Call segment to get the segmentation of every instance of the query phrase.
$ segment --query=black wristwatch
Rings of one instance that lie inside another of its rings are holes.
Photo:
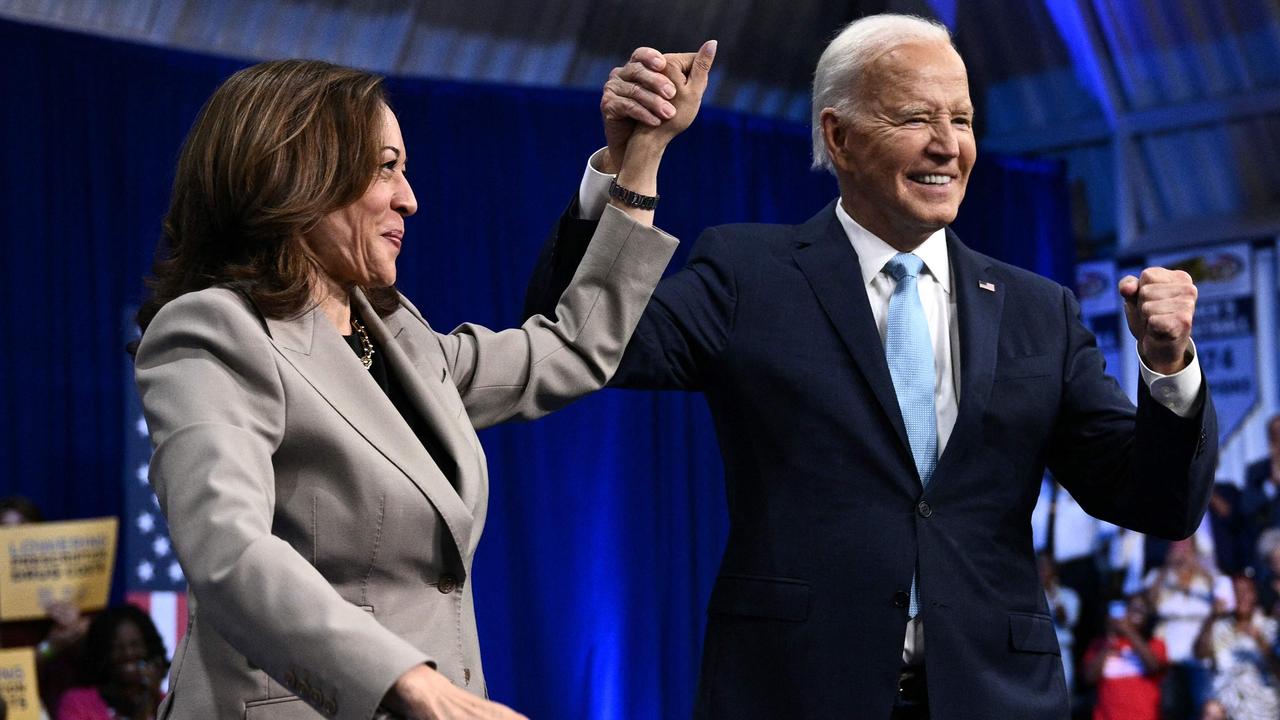
[[[655,209],[659,199],[658,195],[651,196],[643,195],[619,185],[616,178],[611,179],[609,190],[609,196],[620,201],[626,205],[643,210],[651,211]]]

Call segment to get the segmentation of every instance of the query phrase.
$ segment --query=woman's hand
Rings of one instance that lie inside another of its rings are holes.
[[[385,697],[383,704],[401,717],[413,720],[523,720],[523,716],[500,704],[489,701],[474,695],[456,686],[442,674],[426,665],[419,665],[400,676]]]
[[[81,614],[77,605],[66,601],[50,601],[43,606],[49,617],[53,621],[53,625],[44,639],[49,645],[49,654],[56,654],[77,643],[86,635],[89,623],[89,619]]]

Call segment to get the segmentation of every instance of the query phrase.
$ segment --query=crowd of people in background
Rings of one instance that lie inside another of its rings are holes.
[[[167,653],[160,635],[148,614],[132,605],[114,606],[90,615],[82,614],[74,604],[53,601],[46,607],[48,619],[3,622],[0,626],[0,648],[31,647],[35,649],[37,676],[42,716],[56,720],[152,720],[161,699],[161,683],[168,668]],[[34,504],[22,497],[0,498],[0,527],[43,521],[43,516]],[[0,720],[7,714],[0,700]]]
[[[1242,484],[1218,483],[1202,530],[1190,539],[1173,543],[1114,529],[1088,516],[1064,493],[1047,479],[1035,520],[1046,599],[1059,634],[1066,677],[1074,701],[1073,717],[1100,720],[1274,720],[1280,717],[1280,644],[1276,635],[1280,614],[1280,419],[1279,415],[1268,423],[1269,456],[1249,466]]]

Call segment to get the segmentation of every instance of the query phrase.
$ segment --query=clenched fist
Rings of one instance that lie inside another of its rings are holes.
[[[1119,291],[1124,299],[1126,316],[1130,331],[1137,341],[1139,353],[1146,366],[1161,374],[1173,374],[1185,368],[1189,361],[1188,350],[1198,292],[1190,276],[1184,271],[1152,267],[1144,270],[1139,277],[1126,276],[1119,281]]]

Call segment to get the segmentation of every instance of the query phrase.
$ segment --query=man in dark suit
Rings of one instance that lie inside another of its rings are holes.
[[[685,269],[661,282],[611,383],[618,387],[701,390],[710,404],[725,464],[731,532],[709,607],[697,715],[709,718],[1067,718],[1067,698],[1058,646],[1033,556],[1030,517],[1046,465],[1087,511],[1106,520],[1165,537],[1186,537],[1201,523],[1216,457],[1215,418],[1190,340],[1196,290],[1186,274],[1153,267],[1120,283],[1144,368],[1137,409],[1108,375],[1071,292],[1052,282],[971,251],[945,228],[955,216],[976,154],[966,70],[944,27],[917,18],[878,15],[850,24],[823,53],[814,81],[815,164],[835,172],[842,197],[800,226],[732,225],[706,230]],[[529,309],[542,308],[568,278],[605,193],[644,202],[609,180],[634,124],[663,122],[666,97],[691,58],[642,48],[606,83],[602,104],[610,146],[593,157],[576,202],[562,220],[529,289]]]

